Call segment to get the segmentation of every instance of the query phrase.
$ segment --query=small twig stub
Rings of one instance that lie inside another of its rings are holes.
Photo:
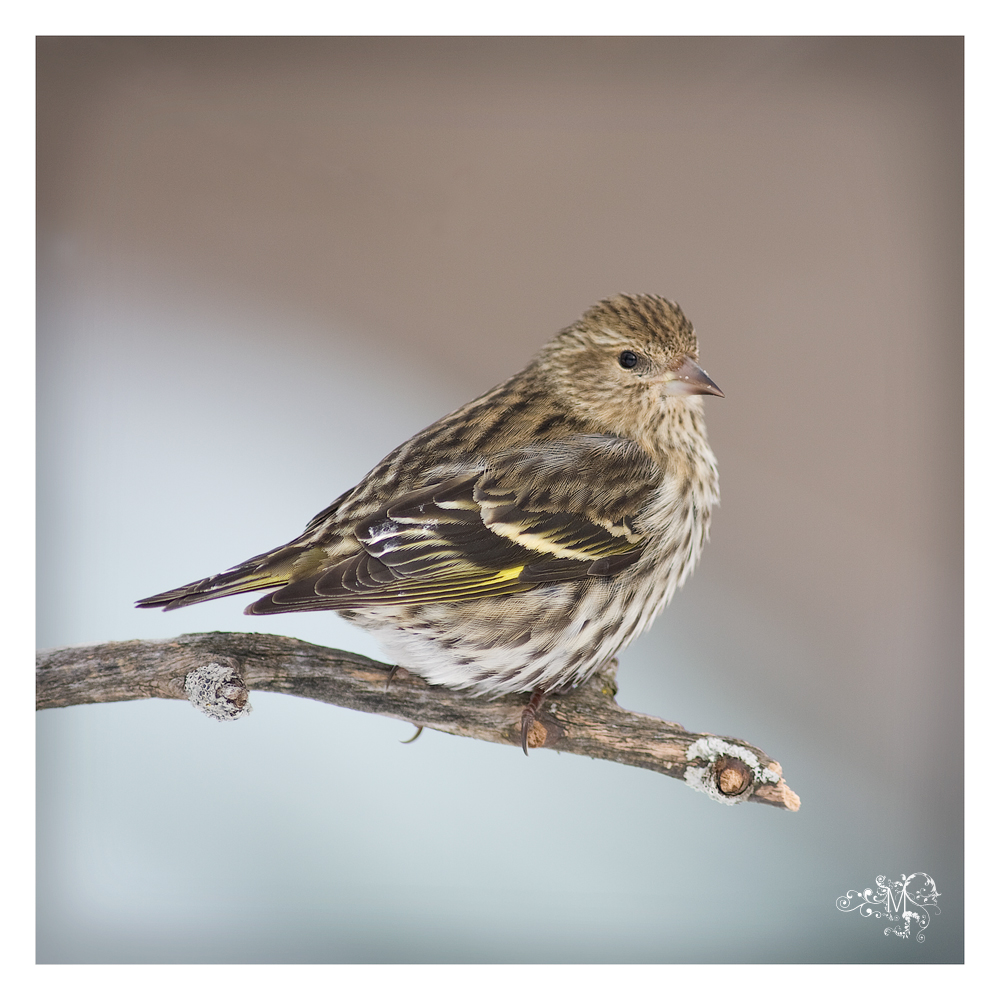
[[[249,691],[237,666],[210,662],[202,666],[192,669],[185,677],[184,690],[192,704],[207,715],[220,721],[234,720],[248,715],[252,710],[249,700]]]

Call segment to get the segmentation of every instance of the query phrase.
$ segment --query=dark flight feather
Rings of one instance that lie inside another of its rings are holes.
[[[401,497],[357,523],[353,532],[363,551],[290,583],[247,608],[248,614],[266,614],[297,610],[343,610],[371,605],[397,605],[462,600],[522,592],[544,583],[619,573],[639,559],[645,539],[634,531],[632,519],[642,508],[660,475],[654,463],[635,444],[603,435],[580,435],[565,440],[532,445],[496,456],[485,470],[430,484]],[[593,464],[599,459],[612,488],[594,491]]]

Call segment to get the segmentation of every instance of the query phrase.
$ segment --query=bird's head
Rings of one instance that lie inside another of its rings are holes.
[[[692,397],[724,394],[698,364],[698,348],[693,326],[676,304],[656,295],[619,294],[598,303],[546,345],[538,355],[537,363],[566,407],[612,432],[632,436],[640,427],[656,420],[663,411],[678,406],[699,406]]]

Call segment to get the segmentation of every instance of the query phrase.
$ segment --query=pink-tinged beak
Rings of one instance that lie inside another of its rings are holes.
[[[665,394],[670,395],[689,395],[700,394],[724,396],[722,391],[699,365],[689,358],[685,358],[682,362],[661,378],[657,378],[655,382],[662,382]]]

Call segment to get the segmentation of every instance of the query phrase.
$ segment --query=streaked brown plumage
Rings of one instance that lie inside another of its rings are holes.
[[[522,372],[415,435],[312,520],[300,537],[226,572],[140,601],[139,607],[175,608],[218,597],[264,589],[273,591],[246,608],[248,615],[331,609],[374,633],[394,661],[437,683],[491,696],[515,691],[551,691],[581,682],[651,623],[692,569],[707,538],[711,508],[718,500],[716,462],[706,439],[700,395],[723,395],[698,366],[695,332],[676,304],[653,295],[618,295],[600,302],[546,345]]]

